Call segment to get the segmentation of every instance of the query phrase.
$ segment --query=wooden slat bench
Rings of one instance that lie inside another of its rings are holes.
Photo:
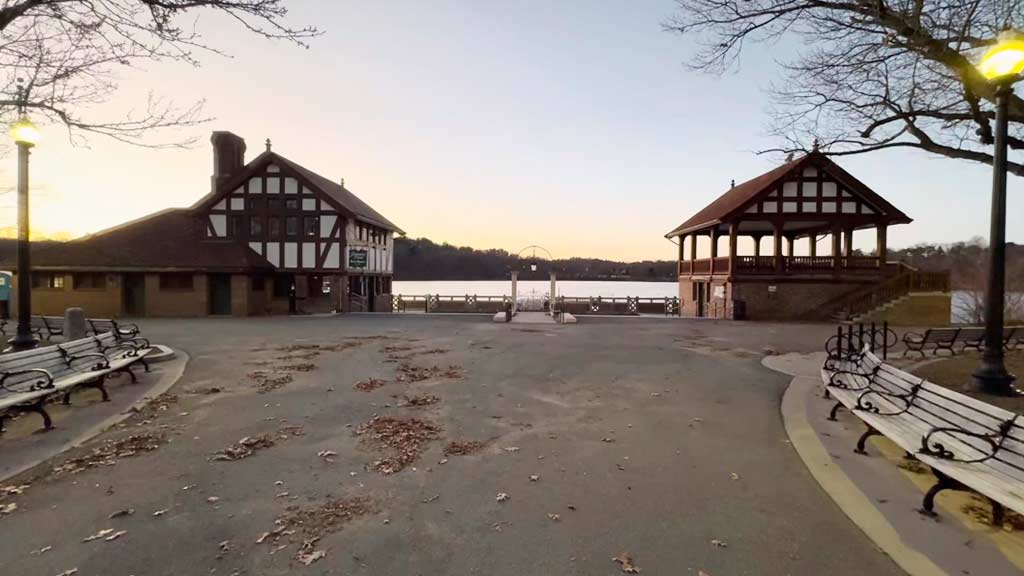
[[[140,335],[140,328],[135,324],[131,323],[119,324],[115,319],[107,319],[91,318],[86,320],[88,321],[90,332],[96,335],[110,332],[117,338],[132,338]]]
[[[821,377],[830,395],[837,403],[830,416],[833,420],[839,407],[844,407],[864,422],[867,429],[858,440],[855,452],[865,454],[865,441],[872,435],[883,435],[932,469],[938,482],[924,495],[922,510],[934,515],[934,498],[940,491],[948,489],[974,491],[988,498],[993,507],[993,523],[1002,525],[1005,507],[1024,514],[1024,417],[934,384],[884,363],[866,348],[862,353],[835,359],[822,369]]]
[[[909,332],[905,333],[902,340],[905,347],[904,356],[909,352],[918,352],[923,358],[929,345],[933,355],[937,355],[940,350],[947,350],[952,356],[957,353],[955,346],[961,344],[960,353],[970,348],[979,351],[983,350],[985,343],[985,327],[957,327],[955,328],[941,328],[929,329],[922,333]],[[1013,349],[1019,346],[1024,336],[1024,327],[1013,326],[1004,328],[1003,344],[1006,349]]]
[[[65,403],[69,403],[71,392],[84,387],[97,388],[101,393],[104,401],[110,399],[103,383],[113,373],[128,373],[134,382],[137,378],[130,368],[139,362],[145,366],[145,357],[152,350],[144,340],[132,341],[119,341],[111,332],[66,343],[0,356],[0,432],[3,427],[3,419],[8,413],[35,412],[42,416],[45,429],[52,429],[52,421],[45,409],[45,404],[52,396],[63,395]]]

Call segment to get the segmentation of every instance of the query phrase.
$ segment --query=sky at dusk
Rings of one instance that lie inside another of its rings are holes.
[[[85,147],[71,147],[61,127],[48,127],[32,158],[32,223],[44,233],[85,234],[168,207],[190,205],[209,190],[212,161],[208,133],[228,129],[247,139],[249,159],[260,153],[269,136],[275,151],[332,179],[345,178],[346,186],[413,236],[454,244],[513,251],[537,243],[558,257],[583,256],[626,260],[673,259],[677,249],[662,236],[727,189],[730,180],[745,181],[773,167],[781,158],[753,153],[774,143],[765,133],[767,99],[763,91],[778,70],[773,58],[786,52],[784,47],[752,47],[738,72],[718,78],[685,69],[693,41],[661,30],[675,8],[673,0],[571,1],[389,1],[293,0],[289,22],[315,25],[326,32],[307,49],[254,37],[229,20],[204,13],[196,24],[208,42],[232,56],[206,55],[200,69],[169,63],[123,72],[119,97],[94,113],[107,119],[144,105],[149,90],[185,105],[205,98],[205,113],[216,120],[189,131],[199,142],[186,151],[135,148],[94,135]],[[889,246],[902,247],[921,242],[953,242],[988,233],[991,168],[908,150],[840,158],[839,163],[916,220],[889,230]],[[15,159],[9,148],[0,160],[0,228],[15,225]],[[1024,244],[1024,179],[1010,177],[1008,240]]]

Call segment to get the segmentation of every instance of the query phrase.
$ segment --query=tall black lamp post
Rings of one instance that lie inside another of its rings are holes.
[[[18,174],[17,187],[18,209],[17,284],[18,321],[16,334],[10,342],[11,349],[15,351],[37,347],[38,341],[32,334],[30,322],[31,308],[31,276],[29,226],[29,202],[28,198],[29,180],[29,161],[30,149],[39,141],[39,131],[22,109],[19,118],[11,127],[11,134],[18,148]]]
[[[1005,253],[1007,154],[1008,112],[1009,101],[1013,91],[1012,85],[1021,78],[1021,73],[1024,69],[1024,40],[1018,32],[1007,31],[1001,34],[996,45],[985,54],[979,65],[979,70],[995,86],[996,94],[995,134],[993,158],[993,176],[990,243],[990,262],[985,311],[986,334],[984,351],[981,365],[973,376],[977,387],[984,392],[1000,395],[1015,395],[1013,384],[1015,377],[1005,369],[1004,357]]]

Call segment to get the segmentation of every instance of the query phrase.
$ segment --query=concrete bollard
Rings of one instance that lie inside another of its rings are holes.
[[[65,309],[63,331],[63,336],[65,341],[69,341],[81,339],[87,336],[86,316],[84,310],[78,307],[74,307]]]

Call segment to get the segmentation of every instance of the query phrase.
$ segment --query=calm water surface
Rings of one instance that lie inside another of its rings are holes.
[[[568,281],[558,281],[556,288],[558,295],[570,297],[667,297],[678,296],[678,284],[674,282],[648,282]],[[407,295],[427,295],[425,294],[496,296],[511,295],[511,281],[394,281],[392,293]],[[538,296],[545,295],[550,291],[550,281],[519,281],[517,290],[520,296],[534,294]]]

